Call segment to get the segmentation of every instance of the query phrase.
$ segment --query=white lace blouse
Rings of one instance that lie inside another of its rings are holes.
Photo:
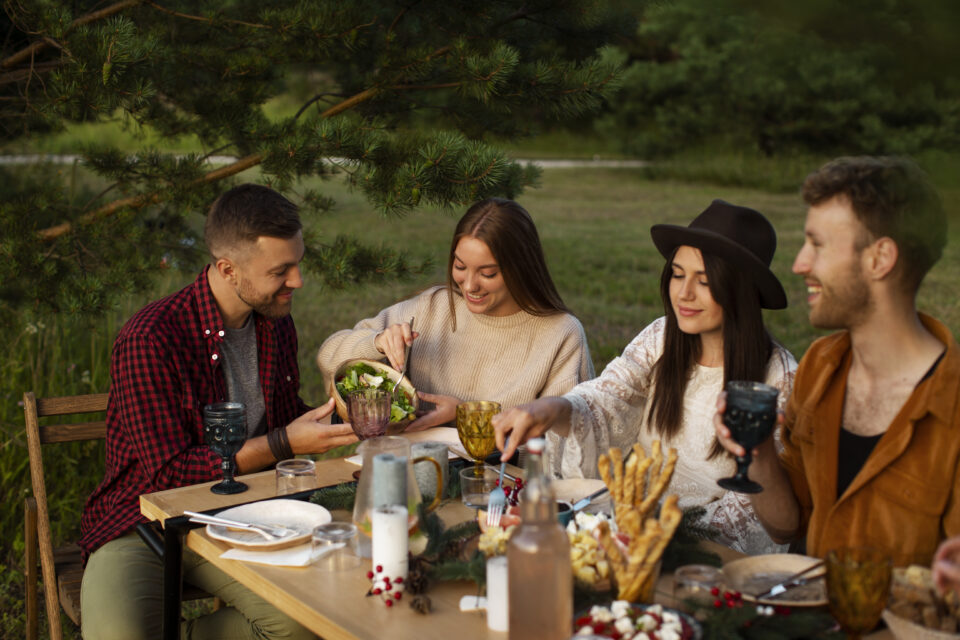
[[[627,346],[622,355],[610,362],[599,377],[579,384],[564,396],[572,405],[570,433],[565,439],[551,434],[553,449],[559,453],[554,458],[553,471],[564,477],[597,477],[597,456],[614,446],[625,450],[638,441],[649,451],[650,443],[660,436],[647,426],[648,399],[653,393],[652,368],[662,352],[666,322],[662,316],[649,325]],[[716,483],[717,479],[734,475],[736,464],[729,455],[707,459],[715,438],[712,422],[717,397],[723,386],[723,369],[697,365],[685,391],[682,424],[678,435],[663,441],[664,447],[675,447],[680,455],[667,493],[677,493],[681,508],[701,506],[706,510],[702,523],[714,529],[718,541],[747,554],[776,553],[786,549],[770,539],[755,515],[748,496],[723,490]],[[780,390],[778,401],[782,410],[791,389],[797,364],[791,354],[776,344],[768,366],[766,382]]]

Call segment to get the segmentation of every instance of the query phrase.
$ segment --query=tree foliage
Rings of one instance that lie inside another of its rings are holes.
[[[960,86],[955,61],[960,53],[955,34],[960,25],[960,5],[932,0],[813,0],[801,3],[783,0],[676,0],[650,7],[629,50],[633,60],[624,75],[624,87],[611,113],[600,127],[623,142],[628,151],[641,155],[663,155],[712,142],[759,149],[766,154],[787,154],[797,150],[828,153],[913,153],[921,149],[960,149]]]
[[[101,193],[65,189],[49,176],[0,175],[0,300],[9,308],[97,313],[109,308],[119,296],[144,287],[163,264],[199,258],[191,217],[202,211],[242,171],[258,165],[266,183],[290,193],[302,178],[341,172],[383,214],[402,214],[424,203],[457,208],[491,195],[514,196],[537,179],[536,171],[513,162],[489,141],[526,135],[534,122],[580,116],[597,108],[616,87],[621,57],[604,43],[635,28],[633,19],[618,3],[601,0],[532,0],[525,2],[454,0],[275,0],[121,0],[109,5],[93,0],[5,0],[0,18],[6,36],[0,63],[0,124],[9,148],[29,136],[62,129],[67,123],[122,117],[130,127],[149,127],[168,141],[195,133],[205,152],[178,156],[150,148],[131,154],[98,145],[84,150],[85,163],[109,185]],[[399,275],[417,268],[404,256],[366,247],[354,238],[309,237],[308,261],[329,285],[342,286],[370,274]],[[285,91],[293,74],[308,91],[297,114],[279,120],[266,117],[263,104]],[[303,190],[296,195],[307,208],[323,211],[335,204],[318,191]],[[230,165],[213,169],[207,160],[214,153],[237,157]]]

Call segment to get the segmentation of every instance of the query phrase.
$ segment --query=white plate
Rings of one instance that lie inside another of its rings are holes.
[[[604,481],[597,479],[571,478],[554,480],[551,483],[557,499],[569,502],[573,504],[579,500],[605,487]],[[613,508],[611,495],[607,492],[595,498],[584,510],[589,513],[597,513],[601,511],[612,514]]]
[[[298,544],[310,538],[315,527],[330,522],[333,518],[327,509],[319,505],[305,501],[285,499],[272,499],[246,504],[225,510],[216,515],[245,523],[281,526],[296,530],[299,534],[277,540],[269,540],[254,531],[231,529],[222,525],[207,524],[206,531],[210,537],[238,547],[261,550],[281,548]]]

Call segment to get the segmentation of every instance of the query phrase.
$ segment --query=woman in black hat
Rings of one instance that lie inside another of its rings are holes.
[[[704,507],[703,523],[712,527],[721,542],[750,554],[776,552],[783,549],[771,541],[756,518],[748,497],[719,489],[715,480],[734,474],[735,462],[717,443],[712,422],[717,397],[727,380],[743,379],[762,381],[780,388],[780,403],[786,403],[797,363],[787,351],[772,339],[763,324],[761,308],[778,309],[786,307],[786,293],[769,267],[776,247],[776,233],[767,219],[755,210],[716,200],[688,226],[657,224],[650,230],[655,245],[667,261],[661,276],[661,294],[666,314],[646,327],[597,378],[580,384],[562,397],[544,398],[505,412],[495,420],[499,446],[512,431],[506,454],[525,439],[546,433],[559,453],[552,469],[563,477],[597,477],[597,458],[612,446],[625,450],[638,441],[649,451],[652,440],[678,449],[679,457],[668,492],[678,494],[681,508]]]

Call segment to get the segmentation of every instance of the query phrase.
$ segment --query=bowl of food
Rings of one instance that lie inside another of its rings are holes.
[[[598,605],[593,607],[574,621],[574,637],[585,636],[608,638],[639,637],[657,638],[664,637],[677,638],[681,640],[699,640],[703,634],[700,624],[688,614],[656,604],[635,604],[621,600],[616,600],[609,607]]]
[[[402,374],[383,363],[365,359],[352,359],[341,364],[334,375],[333,382],[328,392],[334,398],[338,414],[346,422],[350,421],[349,412],[345,397],[351,392],[368,388],[378,388],[390,391]],[[416,390],[405,375],[396,390],[391,408],[390,425],[395,426],[405,426],[414,419],[418,403]]]
[[[897,640],[917,639],[922,640],[947,640],[960,638],[958,631],[960,624],[960,596],[954,591],[939,595],[934,585],[930,569],[919,565],[912,565],[905,568],[895,568],[891,588],[888,607],[883,613],[883,619]]]

